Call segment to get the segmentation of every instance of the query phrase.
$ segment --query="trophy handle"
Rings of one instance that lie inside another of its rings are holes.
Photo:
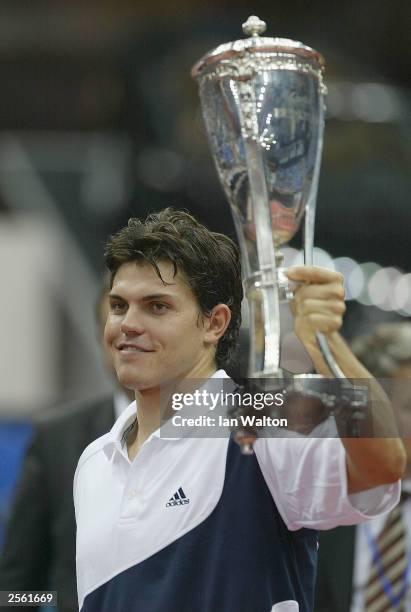
[[[317,196],[321,163],[323,144],[323,138],[322,135],[318,144],[317,155],[313,175],[312,188],[308,197],[305,209],[304,238],[304,261],[305,265],[313,265],[314,232],[315,226],[315,219]],[[324,359],[329,369],[335,378],[346,378],[344,374],[332,355],[326,336],[320,332],[316,332],[317,343]],[[325,107],[324,102],[320,104],[319,113],[320,134],[323,134],[324,116]],[[324,89],[325,87],[320,80],[319,87]]]
[[[316,332],[317,343],[319,347],[323,357],[328,367],[335,378],[346,379],[345,375],[339,366],[336,362],[331,352],[326,336],[321,332]]]
[[[313,175],[312,186],[305,205],[304,226],[304,257],[305,265],[313,265],[314,233],[317,197],[321,164],[323,145],[324,123],[325,106],[324,97],[327,91],[321,77],[318,85],[321,96],[321,102],[319,105],[319,115],[318,117],[320,138],[319,138]]]

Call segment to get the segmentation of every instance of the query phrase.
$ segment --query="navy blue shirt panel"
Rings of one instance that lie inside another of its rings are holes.
[[[243,456],[235,443],[230,440],[227,458],[225,481],[221,497],[213,512],[199,525],[146,560],[122,572],[89,594],[84,601],[82,612],[269,612],[275,603],[291,599],[299,602],[300,612],[311,612],[313,605],[313,594],[317,555],[317,532],[309,529],[289,531],[280,516],[262,474],[255,456]]]

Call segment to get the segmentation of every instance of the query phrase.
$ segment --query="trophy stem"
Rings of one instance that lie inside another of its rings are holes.
[[[282,374],[279,366],[280,360],[280,323],[279,318],[273,319],[272,315],[278,300],[278,288],[271,283],[258,287],[259,283],[255,283],[247,293],[250,309],[250,341],[249,378],[255,378],[259,377],[268,378],[281,378]]]
[[[260,302],[252,304],[254,291],[248,293],[253,329],[251,348],[251,370],[250,375],[255,376],[258,370],[260,376],[271,377],[280,377],[280,324],[279,291],[277,283],[275,248],[273,239],[267,187],[261,148],[258,138],[258,125],[254,90],[249,81],[238,81],[238,94],[242,103],[239,107],[240,122],[243,135],[249,185],[249,189],[256,235],[256,242],[260,276],[260,282],[253,287],[258,290],[254,298]],[[259,333],[257,327],[264,327],[264,337],[262,351],[258,345]],[[257,361],[264,362],[257,365]]]

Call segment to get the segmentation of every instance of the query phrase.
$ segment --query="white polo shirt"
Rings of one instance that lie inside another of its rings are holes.
[[[315,529],[327,529],[339,525],[358,523],[391,510],[399,500],[399,483],[348,496],[347,489],[345,451],[339,438],[278,437],[257,439],[252,457],[242,456],[236,444],[227,438],[162,438],[157,430],[145,442],[131,463],[121,437],[135,418],[136,408],[134,401],[121,415],[110,432],[89,445],[80,458],[74,481],[74,496],[77,524],[77,569],[79,608],[85,612],[268,612],[275,603],[290,599],[299,601],[301,610],[309,610],[312,592],[304,574],[313,574],[317,544]],[[226,377],[225,372],[219,371],[213,377]]]

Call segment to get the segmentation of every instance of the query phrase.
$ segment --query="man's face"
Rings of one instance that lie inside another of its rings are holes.
[[[208,319],[201,316],[198,303],[190,288],[179,273],[173,277],[174,268],[170,262],[162,262],[158,264],[162,277],[168,284],[164,284],[150,264],[131,262],[122,265],[116,273],[109,296],[110,307],[104,334],[106,344],[111,353],[119,381],[128,388],[141,391],[155,388],[181,377],[194,377],[201,378],[209,375],[214,359],[214,346],[208,341],[207,328]]]

